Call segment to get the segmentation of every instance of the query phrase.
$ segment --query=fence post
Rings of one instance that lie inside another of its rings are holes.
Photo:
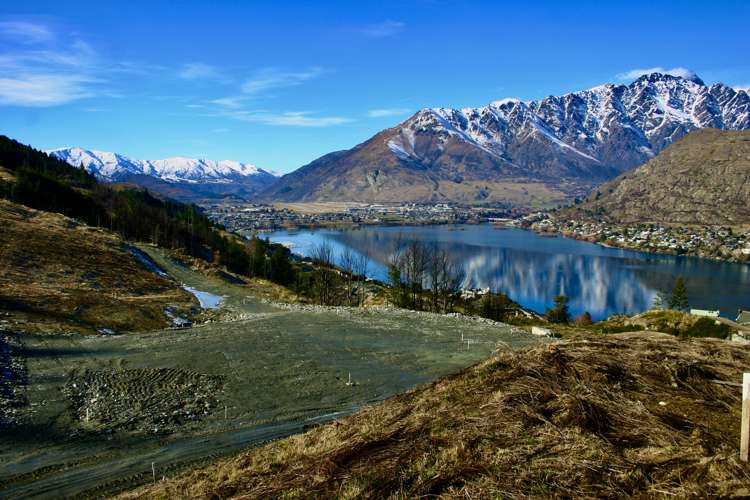
[[[750,461],[750,373],[743,373],[742,396],[742,409],[741,432],[740,455],[740,460],[746,462]]]

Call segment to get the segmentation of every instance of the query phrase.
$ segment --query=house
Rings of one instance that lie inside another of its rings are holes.
[[[717,317],[721,314],[719,310],[710,310],[694,309],[690,309],[690,313],[691,315],[707,317]]]
[[[742,325],[750,325],[750,311],[740,310],[736,319],[736,322]]]

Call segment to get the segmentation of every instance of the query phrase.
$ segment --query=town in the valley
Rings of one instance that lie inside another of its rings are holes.
[[[683,255],[738,262],[750,262],[750,228],[736,228],[720,226],[695,226],[667,225],[655,223],[613,224],[601,221],[574,220],[558,216],[555,209],[531,212],[527,209],[504,206],[487,207],[467,206],[448,203],[431,204],[413,203],[396,204],[374,203],[307,203],[270,205],[238,203],[211,203],[204,206],[208,216],[228,230],[248,235],[260,231],[367,225],[493,224],[496,228],[509,227],[527,228],[542,234],[556,234],[618,248],[676,255]]]

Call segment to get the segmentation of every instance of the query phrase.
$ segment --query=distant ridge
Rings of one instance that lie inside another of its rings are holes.
[[[328,154],[283,177],[259,194],[266,201],[358,201],[362,202],[415,201],[427,202],[450,201],[471,203],[504,202],[530,206],[555,203],[578,196],[582,197],[593,187],[647,161],[692,130],[703,128],[742,130],[750,128],[750,95],[720,83],[708,86],[696,75],[676,76],[652,72],[627,85],[607,84],[590,89],[528,102],[512,99],[495,101],[484,107],[460,109],[442,108],[423,109],[397,126],[384,130],[352,149]]]
[[[101,180],[108,182],[126,182],[136,184],[184,201],[193,201],[199,198],[217,198],[227,196],[247,198],[276,181],[279,175],[251,164],[228,160],[218,161],[178,157],[156,160],[139,160],[115,153],[89,150],[76,147],[51,150],[47,153],[76,167],[82,166]]]

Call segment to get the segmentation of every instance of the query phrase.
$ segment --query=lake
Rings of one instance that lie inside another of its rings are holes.
[[[551,306],[555,296],[561,294],[568,296],[571,313],[575,315],[588,311],[596,321],[617,313],[633,314],[650,309],[658,290],[670,291],[677,276],[683,276],[687,284],[691,308],[720,309],[723,316],[734,318],[739,308],[750,309],[750,265],[616,249],[558,236],[541,236],[531,231],[519,229],[497,229],[489,224],[478,225],[449,225],[406,227],[398,226],[369,226],[351,229],[326,229],[272,232],[267,234],[271,241],[285,244],[298,254],[309,255],[315,245],[323,241],[331,242],[337,255],[346,247],[368,255],[371,260],[368,276],[385,281],[387,262],[397,243],[418,240],[445,248],[455,260],[463,265],[466,273],[465,288],[489,288],[504,292],[525,307],[540,312]]]

